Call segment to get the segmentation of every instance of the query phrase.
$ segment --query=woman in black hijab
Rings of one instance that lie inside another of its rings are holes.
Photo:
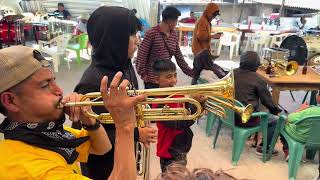
[[[134,12],[122,7],[110,7],[103,6],[94,11],[90,17],[87,24],[87,29],[90,42],[93,48],[92,58],[92,62],[83,75],[78,85],[76,86],[74,91],[78,93],[85,94],[91,92],[98,92],[100,89],[100,82],[103,76],[108,76],[109,80],[113,78],[115,74],[119,71],[123,72],[123,78],[131,81],[129,89],[138,89],[138,82],[132,65],[131,60],[139,42],[136,34],[141,28],[141,23],[135,15]],[[111,151],[101,156],[90,154],[87,164],[88,172],[88,176],[93,179],[107,179],[113,168],[114,148]],[[135,141],[139,141],[145,144],[155,141],[156,135],[156,130],[152,128],[147,127],[145,128],[135,128]],[[102,126],[105,128],[111,142],[113,145],[115,138],[115,125],[105,124]],[[99,107],[93,107],[93,111],[98,114],[107,111],[103,108]]]

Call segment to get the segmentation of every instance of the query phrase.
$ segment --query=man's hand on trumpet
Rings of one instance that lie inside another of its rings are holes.
[[[127,94],[127,90],[126,89],[130,83],[127,79],[123,80],[120,84],[120,81],[122,76],[122,72],[118,72],[114,77],[110,85],[110,87],[108,91],[107,84],[108,79],[106,76],[102,79],[100,89],[105,108],[109,111],[114,121],[116,128],[126,127],[127,125],[135,127],[136,118],[134,106],[138,103],[146,99],[146,95],[138,95],[133,97],[129,97]]]
[[[80,121],[82,124],[87,125],[94,125],[96,122],[97,121],[93,118],[88,117],[84,114],[87,112],[91,112],[92,110],[90,106],[83,106],[79,107],[75,106],[70,106],[72,107],[64,107],[64,109],[65,113],[69,115],[69,119],[74,122],[76,122]],[[74,93],[64,97],[63,98],[60,103],[61,103],[62,107],[65,103],[70,102],[80,102],[83,96],[82,94],[78,94],[74,92]]]
[[[143,143],[145,147],[149,148],[150,147],[150,143],[156,143],[157,137],[157,129],[149,126],[147,126],[143,128],[138,128],[139,132],[139,142]]]

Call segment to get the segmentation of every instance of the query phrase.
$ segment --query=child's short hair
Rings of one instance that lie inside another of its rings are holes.
[[[176,70],[176,65],[170,60],[160,59],[156,59],[158,60],[155,60],[152,66],[153,70],[156,75],[159,75],[160,73],[167,72],[175,72]]]

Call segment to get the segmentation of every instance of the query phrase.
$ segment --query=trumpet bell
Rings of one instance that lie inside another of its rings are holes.
[[[286,75],[290,76],[294,75],[297,71],[299,66],[297,62],[295,61],[289,61],[286,66],[285,69],[285,71]]]
[[[288,61],[290,62],[284,61],[273,61],[273,59],[270,63],[266,61],[262,62],[261,66],[260,67],[261,69],[266,71],[270,68],[271,69],[271,73],[276,76],[291,76],[295,74],[298,71],[299,65],[296,61]]]
[[[242,123],[247,123],[250,119],[251,116],[254,111],[254,109],[253,105],[249,104],[247,106],[243,108],[240,112],[242,112],[241,117]]]

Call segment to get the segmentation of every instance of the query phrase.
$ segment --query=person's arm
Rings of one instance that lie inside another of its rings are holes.
[[[195,33],[196,33],[196,36],[197,40],[201,41],[205,41],[206,42],[210,41],[211,37],[211,32],[208,31],[208,28],[206,24],[201,22],[199,22],[198,27]]]
[[[124,179],[129,180],[133,179],[132,180],[136,179],[136,168],[135,164],[136,164],[134,149],[133,133],[135,125],[133,124],[122,127],[118,128],[117,127],[116,132],[115,150],[114,153],[114,164],[112,172],[109,178],[107,179],[112,180],[120,180]]]
[[[71,15],[69,11],[66,11],[66,18],[67,20],[71,20]]]
[[[258,96],[260,99],[262,104],[268,109],[270,113],[276,115],[282,111],[275,105],[272,99],[272,97],[267,87],[267,83],[260,79],[258,82],[257,88],[257,92]]]
[[[309,106],[309,107],[299,111],[293,112],[295,113],[290,113],[288,117],[288,122],[292,124],[296,124],[300,122],[302,120],[308,117],[320,116],[320,107],[318,106]]]
[[[152,38],[149,30],[145,34],[144,38],[139,47],[137,57],[136,66],[137,72],[141,77],[141,79],[145,80],[146,78],[146,67],[148,59],[150,54],[150,50],[152,46]]]
[[[185,74],[191,77],[193,77],[194,74],[193,69],[190,68],[186,61],[185,61],[181,51],[180,48],[179,43],[177,38],[176,43],[176,48],[175,55],[174,55],[176,59],[176,61],[178,65]]]
[[[110,85],[110,89],[108,91],[107,82],[108,80],[106,76],[102,79],[100,89],[105,108],[109,111],[114,121],[116,129],[115,151],[114,154],[114,166],[111,174],[109,178],[111,180],[132,180],[136,179],[136,164],[134,150],[134,142],[133,135],[136,119],[134,106],[139,102],[145,100],[146,97],[144,95],[140,95],[133,97],[128,97],[126,89],[129,84],[130,84],[128,80],[124,80],[120,83],[122,77],[122,73],[118,72],[114,77]]]

